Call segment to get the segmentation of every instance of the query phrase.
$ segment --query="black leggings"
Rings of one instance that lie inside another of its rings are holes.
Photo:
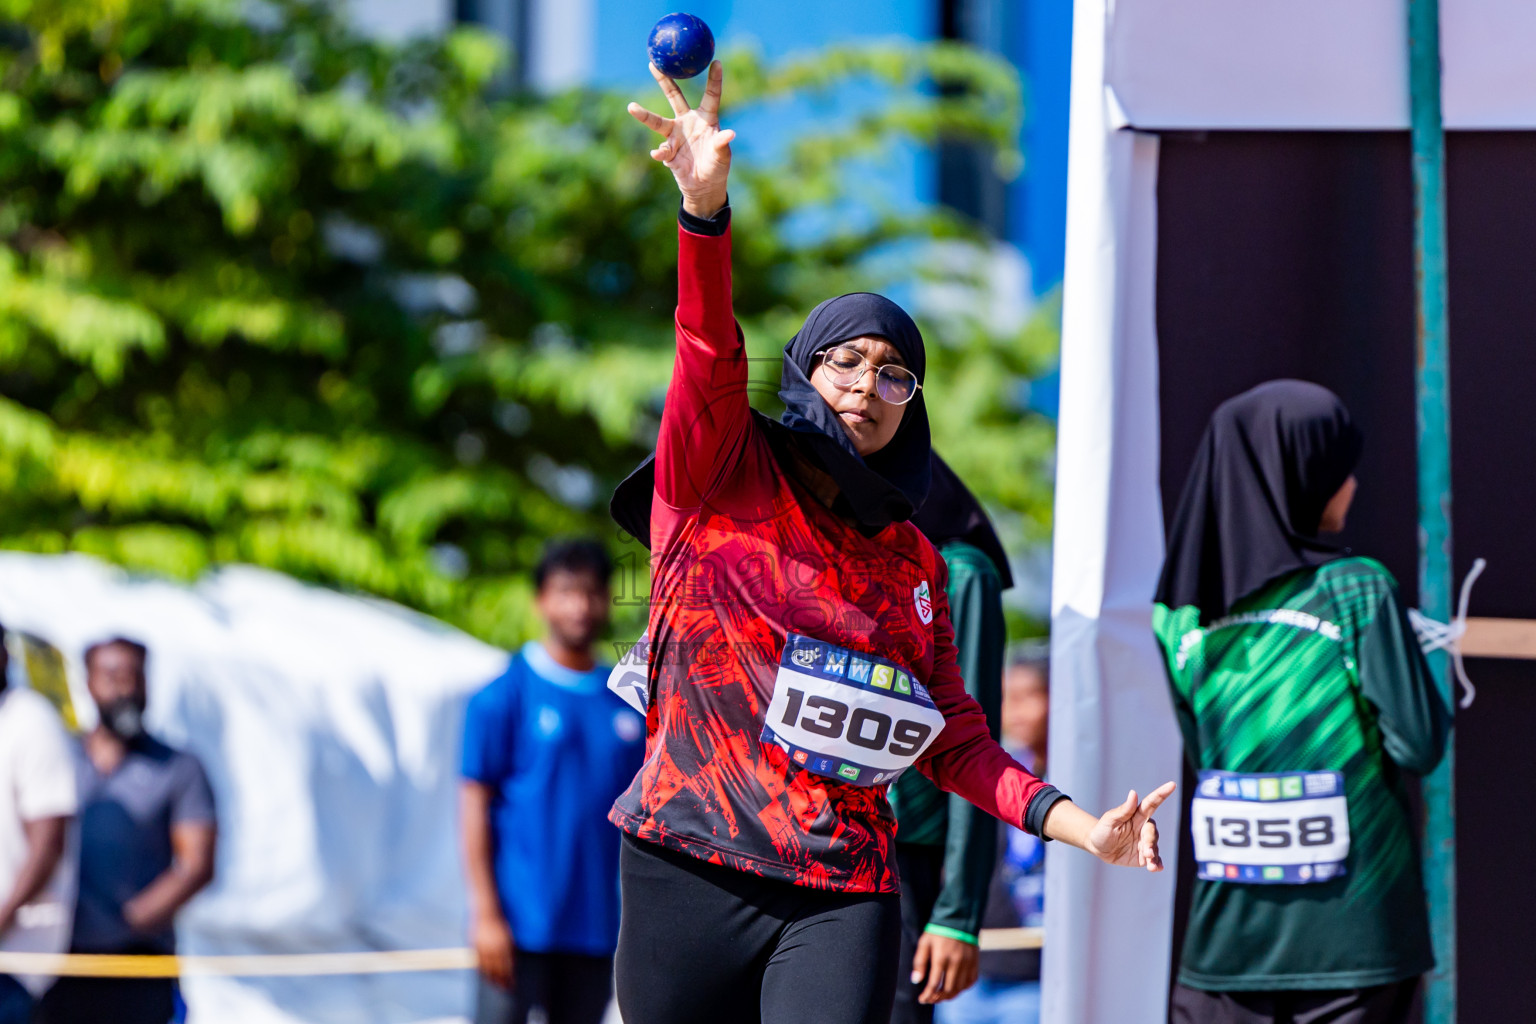
[[[626,1024],[890,1024],[900,940],[900,907],[896,894],[834,893],[761,878],[626,837],[621,855],[622,915],[615,971],[619,1007]]]

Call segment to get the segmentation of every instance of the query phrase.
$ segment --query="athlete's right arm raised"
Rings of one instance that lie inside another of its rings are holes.
[[[657,497],[676,509],[698,508],[738,459],[751,428],[745,355],[731,307],[730,237],[726,205],[732,131],[718,128],[723,71],[718,60],[711,65],[705,93],[698,107],[691,110],[678,85],[652,66],[651,71],[671,105],[674,116],[667,119],[630,103],[630,114],[664,137],[650,156],[671,170],[681,193],[685,224],[679,230],[677,358],[663,413],[656,458]]]

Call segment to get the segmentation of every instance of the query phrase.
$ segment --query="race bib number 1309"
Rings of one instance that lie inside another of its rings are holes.
[[[1198,874],[1203,879],[1265,884],[1309,884],[1327,881],[1344,874],[1350,843],[1348,811],[1342,773],[1332,771],[1255,774],[1202,770],[1191,810],[1191,829]]]
[[[897,664],[792,633],[788,635],[760,739],[784,747],[795,765],[842,782],[862,786],[888,784],[919,758],[941,731],[945,721],[922,684]]]

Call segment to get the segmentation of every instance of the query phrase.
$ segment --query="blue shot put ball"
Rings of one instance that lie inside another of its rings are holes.
[[[684,13],[672,13],[660,19],[650,32],[647,45],[650,61],[664,74],[674,79],[688,79],[697,76],[708,68],[714,56],[714,38],[707,24],[696,16]]]

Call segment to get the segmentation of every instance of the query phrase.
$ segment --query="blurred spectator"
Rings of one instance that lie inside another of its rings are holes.
[[[979,982],[952,1001],[938,1005],[938,1024],[1038,1024],[1040,1011],[1040,950],[989,951],[981,954]],[[1038,775],[1045,779],[1049,704],[1048,649],[1043,644],[1022,648],[1011,658],[1003,679],[1002,743],[1009,752]],[[1044,850],[1042,841],[1014,827],[1000,830],[999,855],[983,920],[985,928],[1043,927]]]
[[[549,1024],[599,1024],[611,997],[613,959],[619,924],[618,873],[620,834],[607,820],[608,809],[633,778],[643,762],[645,723],[606,689],[608,669],[597,664],[592,648],[608,623],[612,563],[599,543],[577,540],[548,546],[535,574],[538,609],[547,626],[544,641],[527,643],[511,660],[508,670],[468,702],[463,752],[462,824],[472,913],[472,938],[480,965],[476,1024],[523,1024],[536,1006]]]
[[[168,746],[144,732],[143,717],[146,706],[146,648],[135,641],[118,638],[94,645],[86,650],[87,686],[98,711],[99,725],[85,736],[76,763],[81,797],[79,890],[71,947],[77,953],[170,954],[175,951],[174,920],[177,912],[213,878],[216,832],[213,796],[202,767],[194,756]],[[47,1024],[165,1024],[174,1012],[175,984],[172,979],[62,978],[43,1000],[41,1020]]]
[[[66,851],[66,830],[77,806],[69,737],[48,699],[30,690],[6,686],[9,666],[4,627],[0,625],[0,951],[58,953],[66,948],[73,877]],[[48,979],[0,974],[0,1024],[26,1024],[32,1017],[34,1001],[47,987]]]

